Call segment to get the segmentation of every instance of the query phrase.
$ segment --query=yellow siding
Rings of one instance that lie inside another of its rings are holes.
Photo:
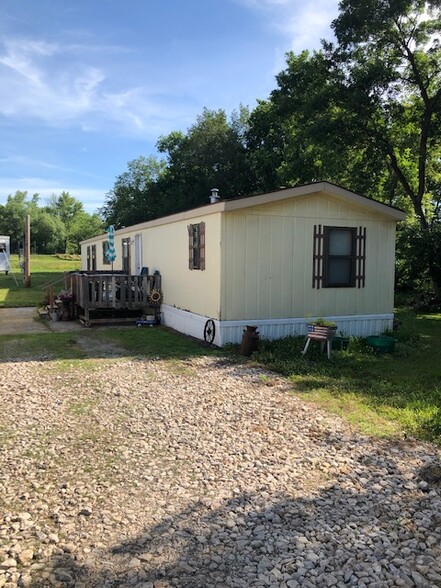
[[[221,214],[217,213],[142,229],[116,231],[115,238],[116,259],[114,263],[114,270],[122,269],[122,249],[121,242],[123,238],[131,238],[131,271],[135,274],[135,235],[142,234],[142,258],[143,266],[148,267],[151,274],[157,269],[161,274],[164,303],[188,311],[215,319],[219,318],[220,300],[220,254]],[[205,249],[206,269],[202,271],[188,269],[188,225],[205,221]],[[111,266],[102,264],[102,243],[106,236],[94,239],[82,245],[82,269],[86,269],[86,246],[97,243],[97,270],[110,271]]]
[[[223,249],[225,259],[223,264],[221,316],[223,320],[262,319],[335,315],[368,314],[393,312],[394,251],[395,245],[395,221],[389,221],[375,212],[363,210],[324,193],[236,211],[225,214]],[[367,228],[366,255],[366,286],[362,288],[312,288],[313,248],[313,228],[315,224],[334,226],[362,226]]]

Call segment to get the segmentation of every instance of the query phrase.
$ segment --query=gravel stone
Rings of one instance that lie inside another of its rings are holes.
[[[47,357],[24,357],[2,363],[0,427],[0,587],[115,588],[269,588],[441,586],[441,451],[433,445],[408,439],[380,440],[362,436],[338,418],[325,413],[293,394],[290,383],[260,368],[219,357],[203,357],[169,361],[127,357],[118,349],[102,350],[81,331],[81,341],[90,357],[87,366],[76,360],[59,364]]]

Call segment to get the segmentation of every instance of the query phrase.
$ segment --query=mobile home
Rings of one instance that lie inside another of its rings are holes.
[[[393,325],[395,242],[396,223],[406,217],[404,212],[327,182],[311,184],[238,199],[219,200],[215,190],[206,206],[116,230],[114,269],[138,276],[145,267],[151,275],[156,271],[161,275],[162,292],[161,323],[197,338],[211,340],[217,345],[240,341],[245,325],[258,326],[261,337],[270,338],[304,334],[307,320],[318,316],[334,320],[343,334],[361,336],[380,333]],[[82,271],[111,271],[105,254],[108,244],[106,234],[82,241]]]

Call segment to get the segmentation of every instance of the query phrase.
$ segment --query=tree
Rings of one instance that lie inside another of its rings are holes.
[[[38,207],[39,197],[36,193],[28,200],[27,192],[16,192],[13,196],[9,195],[5,205],[0,207],[0,233],[11,236],[12,251],[24,237],[24,228],[26,215],[29,214],[31,219],[31,242],[33,250],[38,253],[47,254],[62,252],[79,253],[79,241],[95,235],[102,230],[102,222],[97,214],[90,215],[84,211],[82,203],[74,198],[67,192],[62,192],[58,197],[54,195],[50,198],[46,206],[42,208]]]
[[[186,134],[174,132],[165,137],[160,138],[157,145],[159,152],[165,154],[167,167],[158,184],[168,213],[180,211],[207,203],[211,188],[216,187],[224,198],[242,196],[248,194],[253,184],[247,159],[245,135],[249,114],[246,108],[241,107],[238,112],[234,112],[229,122],[224,110],[213,111],[206,109],[197,118],[196,123],[189,128]]]
[[[38,194],[34,194],[30,201],[26,191],[16,191],[14,195],[8,195],[6,204],[0,207],[0,233],[11,237],[11,251],[18,248],[18,243],[22,241],[24,237],[25,219],[27,214],[31,214],[31,220],[36,216],[38,209]]]
[[[329,43],[326,47],[328,56],[340,78],[342,100],[354,125],[366,139],[374,141],[387,159],[391,174],[396,181],[397,193],[408,200],[421,227],[423,243],[431,244],[438,229],[441,188],[441,4],[439,0],[426,1],[422,0],[343,0],[340,5],[340,13],[333,25],[338,44],[335,48]],[[427,246],[422,249],[425,253],[425,261],[437,295],[441,294],[441,283],[436,248]]]
[[[91,215],[81,210],[75,217],[70,224],[66,239],[66,253],[72,254],[76,254],[80,253],[80,243],[81,241],[100,234],[104,229],[102,220],[98,214]]]
[[[66,228],[61,219],[53,215],[44,209],[37,208],[31,216],[31,239],[33,251],[37,253],[53,254],[65,251],[65,246]]]
[[[327,46],[328,55],[341,77],[341,87],[347,107],[353,114],[353,121],[366,136],[376,141],[385,155],[402,191],[412,202],[414,211],[423,229],[427,229],[433,216],[433,204],[439,199],[440,193],[427,194],[428,185],[440,171],[441,75],[441,49],[439,36],[441,32],[440,0],[427,1],[419,0],[343,0],[340,5],[340,15],[332,24],[338,43],[337,47]]]
[[[117,177],[113,189],[107,194],[105,204],[100,210],[100,215],[104,218],[106,223],[115,225],[116,227],[127,226],[156,218],[161,215],[162,208],[160,196],[157,184],[163,174],[165,163],[152,156],[148,158],[142,156],[129,162],[127,171]]]
[[[106,222],[116,226],[129,225],[149,220],[208,203],[211,188],[216,187],[224,197],[242,196],[249,193],[251,185],[245,140],[246,129],[249,115],[247,109],[242,107],[228,120],[224,110],[212,111],[205,109],[186,133],[174,131],[158,140],[157,147],[163,159],[141,157],[128,163],[128,170],[116,178],[114,187],[107,196],[105,204],[100,213]]]
[[[59,196],[53,195],[48,201],[47,206],[47,210],[59,217],[66,227],[68,229],[71,224],[75,219],[78,214],[84,211],[83,204],[78,200],[73,197],[67,192],[63,191]]]
[[[426,2],[414,0],[343,0],[340,4],[340,14],[333,24],[338,44],[324,43],[323,52],[287,54],[287,68],[276,77],[278,86],[267,101],[261,102],[251,116],[248,143],[259,186],[263,190],[324,179],[338,183],[366,195],[405,209],[411,218],[416,217],[423,231],[431,232],[439,216],[441,191],[441,108],[440,1]],[[436,289],[440,290],[436,258],[426,246],[426,263]],[[424,242],[433,242],[430,234]]]
[[[261,101],[251,115],[249,131],[247,135],[249,154],[260,190],[266,191],[284,186],[292,186],[325,179],[375,198],[380,198],[389,179],[389,172],[380,149],[371,141],[364,141],[359,132],[350,121],[350,115],[341,100],[340,90],[329,62],[322,51],[311,53],[305,51],[298,55],[287,53],[287,67],[276,77],[278,85],[267,101]]]
[[[66,252],[71,228],[77,217],[79,215],[84,213],[83,204],[78,200],[70,195],[69,192],[63,191],[59,196],[53,195],[48,200],[45,210],[60,222],[64,227],[64,242],[60,242],[58,251]]]

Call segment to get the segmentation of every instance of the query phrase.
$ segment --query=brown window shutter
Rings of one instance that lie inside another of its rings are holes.
[[[324,272],[324,233],[322,229],[322,225],[314,225],[313,246],[313,270],[312,287],[319,289],[323,286]]]
[[[356,238],[356,259],[355,257],[356,265],[355,280],[358,288],[365,287],[365,278],[366,255],[366,227],[358,227]]]
[[[188,237],[189,249],[188,253],[189,259],[189,264],[188,266],[190,270],[194,270],[194,265],[193,258],[194,260],[193,253],[193,225],[191,224],[187,226],[188,230]]]
[[[200,270],[205,270],[205,223],[201,221],[200,226],[199,232],[200,240]]]

